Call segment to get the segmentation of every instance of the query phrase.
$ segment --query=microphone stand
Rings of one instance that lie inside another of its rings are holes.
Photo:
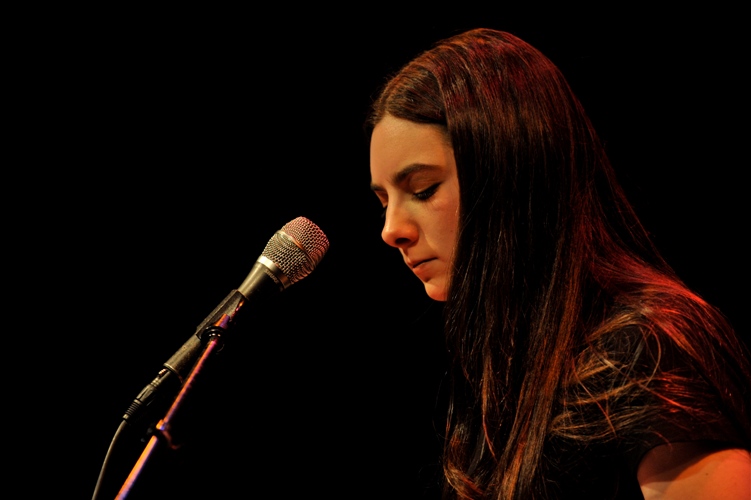
[[[210,357],[221,350],[223,343],[223,335],[227,330],[233,318],[225,313],[216,322],[205,329],[201,337],[206,343],[200,356],[190,371],[180,391],[163,419],[157,423],[153,433],[141,455],[117,495],[116,500],[124,500],[133,488],[134,484],[150,459],[156,453],[158,445],[163,444],[174,450],[178,447],[173,443],[171,431],[173,421],[181,410],[197,378],[203,371]]]

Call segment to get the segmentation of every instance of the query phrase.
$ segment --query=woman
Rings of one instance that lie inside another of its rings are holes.
[[[466,499],[557,498],[748,498],[751,491],[751,430],[747,397],[751,381],[748,351],[719,312],[686,287],[654,247],[619,185],[601,144],[581,106],[558,69],[536,49],[506,32],[478,29],[448,38],[407,64],[387,82],[375,100],[366,126],[370,139],[371,186],[384,208],[383,241],[398,249],[431,298],[445,303],[447,345],[452,359],[452,386],[443,457],[445,498]]]

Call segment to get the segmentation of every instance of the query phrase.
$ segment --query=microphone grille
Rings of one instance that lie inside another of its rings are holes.
[[[325,234],[315,223],[304,217],[298,217],[283,226],[280,230],[276,232],[268,242],[262,255],[276,264],[289,281],[292,284],[304,278],[311,273],[320,262],[328,250],[329,241]]]

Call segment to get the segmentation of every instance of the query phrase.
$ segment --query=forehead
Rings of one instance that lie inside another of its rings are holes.
[[[370,152],[371,175],[374,181],[379,177],[396,169],[400,169],[419,164],[442,166],[448,166],[453,164],[453,150],[444,127],[438,125],[417,123],[387,115],[375,126],[371,137]]]
[[[442,146],[446,146],[450,147],[450,143],[447,132],[443,126],[434,124],[427,124],[415,122],[390,115],[386,115],[383,119],[376,124],[373,130],[371,140],[371,147],[377,147],[384,143],[391,147],[400,146],[406,146],[416,141],[420,143],[436,143]]]

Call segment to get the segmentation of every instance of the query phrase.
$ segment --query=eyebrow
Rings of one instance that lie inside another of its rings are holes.
[[[401,183],[413,173],[425,170],[436,170],[440,168],[434,165],[419,163],[415,163],[406,166],[392,175],[390,180],[392,184],[397,185]],[[384,191],[383,187],[374,183],[370,183],[370,189],[374,191]]]

